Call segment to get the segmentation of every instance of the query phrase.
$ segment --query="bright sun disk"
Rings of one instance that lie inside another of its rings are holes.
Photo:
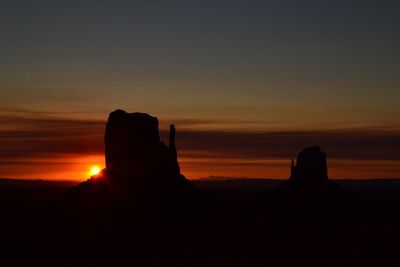
[[[90,170],[91,175],[95,175],[99,174],[101,170],[100,167],[96,166],[92,166]]]

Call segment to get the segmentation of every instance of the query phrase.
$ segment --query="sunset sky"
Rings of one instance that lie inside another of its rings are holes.
[[[118,108],[131,112],[146,112],[159,118],[162,136],[166,141],[168,125],[174,123],[177,129],[177,144],[183,174],[192,179],[213,175],[218,176],[285,178],[289,176],[290,160],[305,146],[318,145],[327,152],[330,178],[400,178],[400,2],[395,0],[353,1],[291,0],[259,1],[209,0],[197,1],[105,1],[43,0],[39,1],[1,0],[0,5],[0,177],[86,180],[93,165],[103,166],[103,135],[108,113]]]

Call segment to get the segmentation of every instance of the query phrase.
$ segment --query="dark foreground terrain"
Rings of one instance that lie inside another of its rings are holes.
[[[341,199],[332,203],[315,199],[300,199],[283,196],[278,191],[280,181],[271,180],[194,181],[201,194],[196,200],[178,204],[164,203],[160,206],[133,203],[121,205],[98,206],[99,199],[92,201],[86,198],[71,199],[74,183],[65,182],[19,181],[2,179],[0,183],[1,266],[400,266],[400,180],[339,181],[335,182],[347,193],[336,197]]]

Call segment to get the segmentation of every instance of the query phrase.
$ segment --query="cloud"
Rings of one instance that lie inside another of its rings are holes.
[[[102,153],[103,141],[104,121],[71,119],[55,117],[50,117],[44,114],[39,115],[26,113],[20,114],[18,113],[13,115],[5,114],[0,114],[0,123],[2,124],[0,128],[0,158],[17,157],[23,157],[47,155],[58,154],[79,154]]]
[[[197,130],[196,125],[224,123],[223,121],[211,120],[179,120],[177,131],[177,142],[180,156],[187,158],[209,158],[254,160],[265,159],[287,159],[296,155],[298,151],[307,146],[318,145],[327,152],[329,158],[340,159],[375,160],[400,160],[400,132],[389,129],[350,129],[315,131],[256,131],[246,130],[242,127],[236,131],[224,131],[212,128],[208,130]],[[101,120],[75,119],[56,117],[50,115],[25,112],[17,112],[13,114],[0,112],[0,158],[4,161],[11,158],[47,156],[65,154],[103,154],[103,138],[105,122]],[[167,136],[166,127],[162,127],[162,136]]]
[[[203,131],[199,132],[189,131],[179,131],[177,136],[179,146],[190,155],[195,151],[201,151],[203,156],[208,157],[263,158],[287,158],[295,156],[298,151],[307,146],[318,145],[328,152],[329,158],[352,159],[389,160],[400,160],[400,132],[385,131],[370,129],[363,130],[297,131],[257,132],[247,132],[243,131],[237,132],[229,131]]]

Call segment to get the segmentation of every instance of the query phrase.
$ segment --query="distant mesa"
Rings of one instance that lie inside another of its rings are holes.
[[[297,156],[296,163],[292,158],[291,167],[291,174],[289,179],[285,181],[278,187],[277,192],[282,202],[292,207],[310,207],[325,208],[328,206],[332,206],[342,205],[346,195],[342,188],[328,178],[328,170],[326,153],[322,151],[319,146],[312,146],[303,149]]]
[[[317,146],[311,146],[313,147],[308,147],[298,154],[296,163],[296,167],[292,158],[291,170],[291,174],[290,179],[295,180],[302,183],[311,183],[322,182],[328,179],[327,162],[326,153],[321,151],[321,149]]]

